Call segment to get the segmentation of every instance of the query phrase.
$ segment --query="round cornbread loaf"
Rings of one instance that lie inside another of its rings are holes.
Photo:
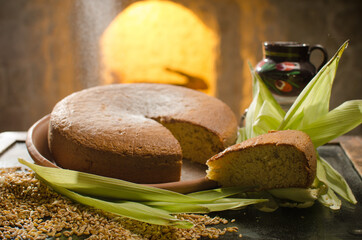
[[[163,84],[114,84],[90,88],[74,93],[57,103],[51,114],[49,125],[48,138],[49,148],[57,164],[61,167],[125,180],[140,183],[157,183],[178,181],[180,177],[183,158],[205,164],[210,157],[235,143],[237,131],[237,120],[229,107],[218,99],[197,91],[182,87]]]
[[[316,173],[316,151],[310,138],[305,132],[294,130],[286,130],[272,132],[255,137],[229,147],[222,152],[214,156],[207,161],[208,168],[207,177],[218,182],[222,186],[242,186],[255,188],[257,190],[261,190],[277,188],[298,187],[304,188],[308,187],[313,183]]]

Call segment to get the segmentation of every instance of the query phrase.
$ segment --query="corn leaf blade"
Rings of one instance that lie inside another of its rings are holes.
[[[205,213],[219,211],[232,210],[236,210],[245,207],[249,205],[261,203],[269,201],[266,199],[251,199],[229,198],[222,198],[224,199],[219,199],[212,202],[191,204],[189,203],[180,203],[158,202],[153,202],[147,203],[147,205],[168,211],[172,213],[184,213],[182,212],[190,213],[194,212],[199,213]]]
[[[155,201],[184,202],[196,202],[200,200],[192,197],[174,192],[153,187],[146,186],[116,179],[70,170],[45,167],[30,163],[20,158],[19,162],[31,168],[38,175],[53,185],[59,186],[78,193],[98,197],[135,201]]]
[[[248,199],[230,198],[223,198],[210,203],[201,204],[210,209],[211,212],[229,210],[238,210],[245,207],[249,205],[255,205],[253,204],[263,203],[269,201],[266,199]]]
[[[309,188],[308,189],[304,188],[282,188],[280,189],[274,189],[268,190],[269,193],[276,197],[280,199],[286,199],[298,202],[305,202],[314,201],[318,199],[320,190],[319,189],[315,189]]]
[[[74,201],[94,208],[99,209],[121,216],[136,220],[158,225],[166,225],[173,226],[181,228],[190,228],[194,226],[191,222],[185,221],[180,220],[175,217],[170,215],[168,211],[152,208],[137,202],[133,202],[125,201],[116,203],[82,195],[59,186],[53,184],[40,177],[41,180],[45,182],[53,189],[60,194],[65,196]]]
[[[284,110],[280,106],[276,101],[260,77],[253,69],[251,66],[249,66],[252,74],[253,90],[253,99],[248,109],[245,120],[245,126],[240,139],[237,140],[240,142],[267,132],[267,129],[276,129],[282,120],[285,114]]]
[[[349,202],[354,204],[358,203],[353,193],[348,184],[345,180],[327,161],[322,158],[318,156],[317,161],[317,177],[320,181],[324,183],[331,189],[343,198]],[[339,197],[334,197],[330,192],[328,195],[330,197],[337,198]]]
[[[184,213],[207,213],[211,212],[210,209],[200,204],[196,203],[183,203],[165,202],[147,202],[143,203],[146,204],[151,207],[161,209],[169,212],[173,214]]]
[[[186,195],[205,201],[209,201],[212,200],[212,201],[220,199],[242,193],[247,191],[247,188],[235,187],[229,187],[225,188],[221,188],[208,190],[190,193]]]
[[[354,101],[349,101],[342,104],[317,120],[301,129],[303,131],[307,133],[311,138],[316,148],[348,132],[362,123],[362,100],[352,100]]]
[[[321,195],[318,199],[319,202],[325,206],[328,207],[333,210],[339,210],[341,207],[341,201],[334,192],[334,191],[329,188],[326,194]]]

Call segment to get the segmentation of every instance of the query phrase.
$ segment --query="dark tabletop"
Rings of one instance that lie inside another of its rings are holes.
[[[337,211],[326,208],[317,202],[311,207],[302,209],[294,208],[282,208],[270,213],[262,212],[252,207],[248,207],[242,210],[218,212],[208,214],[211,216],[219,216],[230,220],[235,218],[235,222],[231,222],[226,225],[220,225],[220,228],[235,226],[239,229],[238,233],[222,236],[218,239],[240,239],[238,234],[242,234],[242,239],[256,239],[260,240],[277,239],[300,239],[307,240],[322,239],[335,240],[340,239],[353,240],[362,239],[362,180],[361,176],[362,164],[362,138],[358,136],[344,136],[324,146],[318,148],[319,155],[326,160],[341,174],[342,174],[350,186],[358,202],[356,206],[342,200],[342,208]],[[0,167],[9,167],[20,166],[17,160],[20,157],[29,161],[33,161],[27,152],[25,144],[26,132],[5,132],[0,134]]]

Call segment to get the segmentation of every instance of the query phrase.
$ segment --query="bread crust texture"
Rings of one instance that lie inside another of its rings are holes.
[[[163,84],[148,84],[117,84],[94,87],[71,94],[56,104],[51,114],[48,135],[48,145],[56,163],[65,168],[103,175],[140,183],[156,183],[178,181],[180,178],[183,153],[179,139],[167,128],[167,124],[180,123],[195,127],[197,131],[206,131],[220,143],[217,152],[210,153],[206,160],[235,142],[237,131],[237,122],[234,114],[226,104],[215,98],[200,92],[182,87]],[[204,145],[211,144],[205,141]]]

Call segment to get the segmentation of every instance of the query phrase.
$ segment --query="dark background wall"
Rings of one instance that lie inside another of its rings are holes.
[[[74,91],[101,84],[98,41],[105,28],[120,11],[136,1],[108,0],[103,1],[69,0],[48,1],[44,0],[0,0],[0,131],[26,130],[37,120],[49,112],[57,101]],[[225,34],[226,40],[219,50],[223,52],[224,63],[219,66],[225,79],[231,76],[240,76],[246,91],[239,90],[235,93],[241,98],[249,99],[249,81],[240,64],[233,64],[232,57],[236,56],[243,65],[247,60],[254,64],[262,58],[262,41],[296,41],[314,44],[322,44],[332,56],[343,42],[349,38],[350,44],[340,62],[332,92],[331,109],[348,100],[362,98],[362,64],[359,59],[362,52],[362,34],[360,28],[362,21],[362,1],[356,0],[341,1],[337,0],[303,1],[277,0],[257,0],[253,1],[231,0],[222,1],[214,0],[197,1],[198,7],[191,0],[175,1],[195,9],[203,9],[203,4],[211,4],[215,11],[221,34]],[[221,90],[218,96],[232,106],[232,99],[227,97],[228,92],[241,84],[232,83]],[[246,107],[236,103],[232,108],[241,111]],[[317,53],[312,56],[312,61],[317,64],[320,60]],[[362,135],[361,126],[351,133]],[[239,44],[233,40],[233,35],[240,38]],[[252,57],[245,60],[245,56]]]

